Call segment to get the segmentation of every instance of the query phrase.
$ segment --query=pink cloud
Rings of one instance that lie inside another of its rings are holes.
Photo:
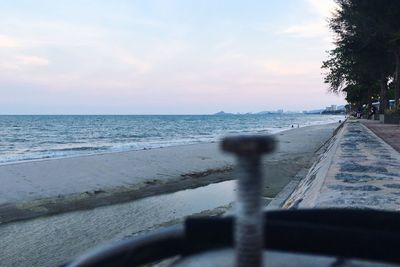
[[[17,56],[16,58],[18,63],[22,65],[29,65],[40,66],[44,66],[49,64],[49,60],[46,59],[46,58],[35,56]]]

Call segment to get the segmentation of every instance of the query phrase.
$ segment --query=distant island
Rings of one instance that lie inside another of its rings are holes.
[[[230,113],[222,111],[212,114],[215,115],[255,115],[276,114],[312,114],[333,115],[342,115],[346,114],[346,109],[344,105],[336,106],[338,105],[332,105],[330,106],[329,106],[324,109],[306,110],[301,112],[299,111],[285,111],[281,109],[274,111],[264,111],[253,113],[250,112],[246,113]]]

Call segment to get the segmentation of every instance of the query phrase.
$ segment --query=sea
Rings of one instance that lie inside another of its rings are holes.
[[[226,135],[245,134],[271,134],[293,128],[337,122],[344,119],[344,116],[330,115],[282,114],[262,114],[254,115],[249,114],[245,115],[0,115],[0,164],[7,164],[17,162],[53,158],[70,157],[103,153],[149,149],[189,144],[193,144],[217,141]]]

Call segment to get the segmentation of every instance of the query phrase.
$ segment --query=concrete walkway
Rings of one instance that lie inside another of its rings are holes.
[[[383,124],[378,121],[370,120],[361,120],[361,122],[382,139],[400,153],[400,125],[398,124]]]
[[[360,122],[356,121],[350,121],[345,123],[343,128],[332,142],[329,149],[312,168],[305,179],[301,181],[299,185],[283,206],[287,208],[337,207],[368,208],[390,210],[400,210],[400,154]]]

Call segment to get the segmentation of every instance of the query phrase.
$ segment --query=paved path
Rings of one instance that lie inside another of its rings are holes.
[[[400,153],[395,150],[361,123],[357,122],[347,122],[337,136],[337,140],[332,143],[328,152],[320,158],[310,171],[306,179],[302,180],[297,188],[287,201],[284,207],[341,207],[364,208],[382,209],[391,210],[400,210]]]
[[[375,134],[381,138],[387,143],[393,147],[393,148],[399,152],[400,152],[400,125],[396,124],[383,124],[378,121],[368,120],[362,120],[362,123],[375,133]]]

